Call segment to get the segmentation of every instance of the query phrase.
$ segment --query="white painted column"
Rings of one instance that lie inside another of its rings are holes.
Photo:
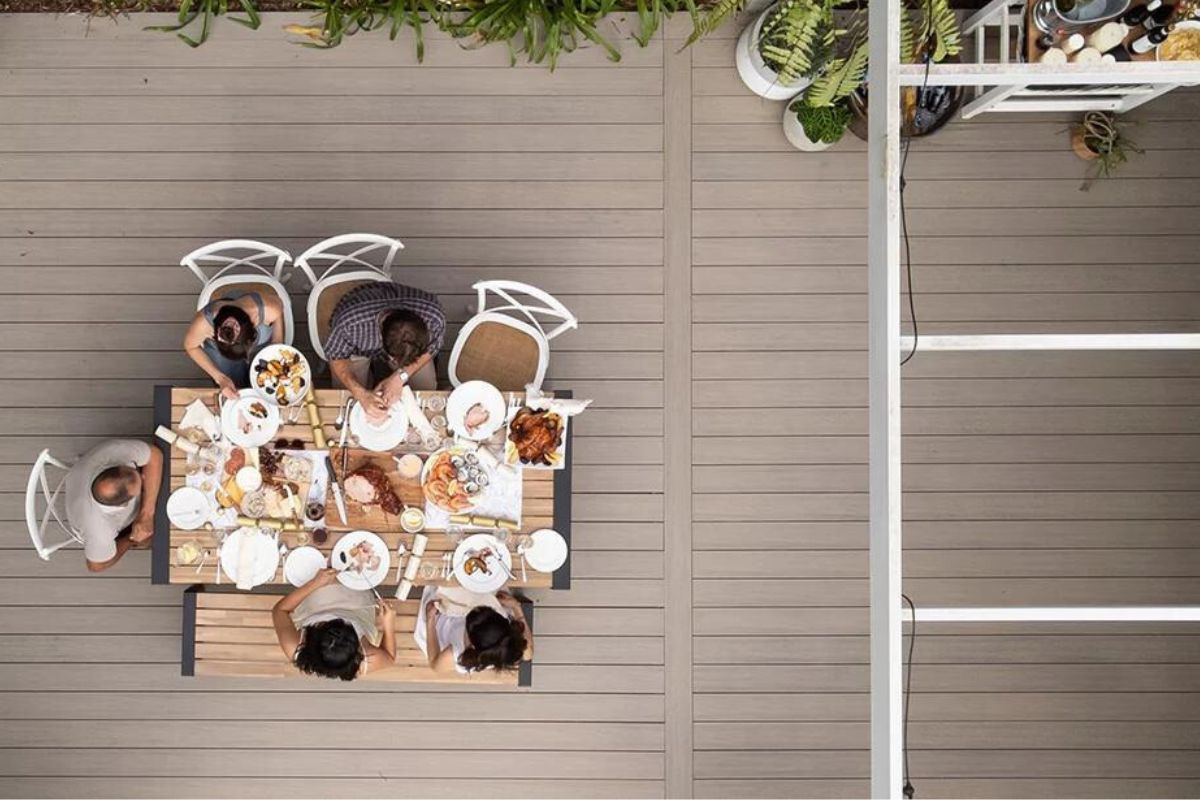
[[[899,206],[900,135],[899,54],[900,0],[869,3],[870,72],[868,161],[869,179],[868,227],[869,309],[869,498],[871,797],[900,799],[902,787],[902,721],[901,598],[900,365],[900,229]]]

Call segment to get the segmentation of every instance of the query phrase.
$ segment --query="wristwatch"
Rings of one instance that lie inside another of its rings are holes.
[[[405,370],[401,369],[399,373],[402,383],[407,384],[409,380],[410,376]]]

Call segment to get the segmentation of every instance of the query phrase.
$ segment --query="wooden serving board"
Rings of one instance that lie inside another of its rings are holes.
[[[387,453],[379,453],[357,448],[346,448],[347,474],[367,464],[375,464],[385,472],[393,488],[404,504],[424,509],[424,497],[419,478],[407,481],[400,476],[393,456]],[[367,507],[345,497],[347,516],[346,525],[351,528],[375,531],[386,530],[401,530],[398,516],[386,513],[378,506]],[[333,523],[341,522],[337,515],[336,503],[331,492],[327,495],[326,521]],[[341,450],[335,448],[330,452],[343,483],[347,477],[341,473],[342,455]]]

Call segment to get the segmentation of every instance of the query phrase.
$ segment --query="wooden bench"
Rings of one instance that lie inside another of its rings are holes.
[[[270,677],[305,677],[287,659],[278,645],[270,611],[281,595],[217,590],[196,586],[184,592],[181,672],[185,676]],[[397,651],[395,667],[367,674],[362,680],[432,683],[474,684],[529,687],[532,681],[532,662],[522,662],[518,671],[505,672],[487,671],[468,674],[434,672],[413,638],[419,599],[397,602],[396,633]],[[525,601],[523,610],[528,624],[533,625],[533,605]]]

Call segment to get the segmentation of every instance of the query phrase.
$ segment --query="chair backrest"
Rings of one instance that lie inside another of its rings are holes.
[[[261,241],[236,239],[215,242],[195,250],[183,257],[180,263],[190,269],[205,285],[222,276],[230,273],[253,274],[260,273],[282,283],[284,266],[291,260],[290,254],[279,248]]]
[[[323,279],[331,276],[344,268],[349,268],[358,271],[373,271],[390,280],[392,264],[403,245],[400,241],[383,235],[367,233],[350,233],[329,238],[313,245],[296,258],[295,264],[306,276],[313,289]]]
[[[65,500],[63,489],[70,465],[53,457],[48,449],[44,449],[35,461],[28,481],[25,500],[26,521],[31,539],[39,556],[46,561],[52,554],[63,547],[73,543],[82,543],[84,537],[67,521],[65,509],[60,508],[60,502]],[[46,545],[45,536],[47,529],[52,521],[69,537],[51,545]],[[39,513],[38,504],[39,494],[45,503],[45,509]],[[52,468],[63,472],[54,479],[49,473]]]
[[[328,337],[333,310],[340,299],[354,289],[366,283],[379,282],[391,282],[391,277],[376,270],[358,270],[336,274],[328,274],[318,279],[310,292],[307,307],[308,325],[312,349],[321,360],[328,360],[322,344]]]
[[[530,285],[513,281],[494,280],[477,282],[473,287],[477,293],[477,313],[488,312],[508,315],[528,321],[549,341],[566,331],[578,327],[577,318],[558,300],[542,290]],[[488,307],[489,294],[494,296],[496,303]],[[558,323],[548,329],[547,325]]]

